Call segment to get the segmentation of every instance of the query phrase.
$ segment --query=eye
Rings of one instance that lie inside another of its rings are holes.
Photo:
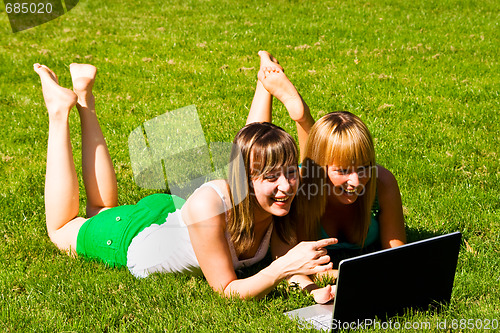
[[[358,173],[363,172],[365,172],[366,168],[365,166],[360,166],[362,167],[358,167],[357,170]]]
[[[279,175],[277,174],[268,174],[264,175],[263,179],[269,181],[276,181],[279,177]]]
[[[289,179],[293,179],[297,178],[298,170],[295,168],[291,169],[290,168],[287,172],[287,178]]]
[[[334,171],[342,175],[345,175],[350,173],[348,169],[344,169],[338,168],[340,169],[335,169]]]
[[[357,173],[359,177],[370,177],[370,166],[368,165],[366,166],[362,166],[357,168]]]

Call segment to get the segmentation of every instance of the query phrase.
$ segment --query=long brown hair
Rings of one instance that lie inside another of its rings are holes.
[[[227,226],[228,231],[237,253],[242,253],[251,246],[254,239],[254,209],[259,205],[253,193],[250,180],[261,177],[278,168],[290,166],[297,166],[298,162],[297,146],[293,138],[281,128],[270,123],[251,123],[242,128],[235,137],[232,147],[228,181],[230,189],[232,208],[232,213]],[[276,219],[274,216],[274,226],[280,238],[287,243],[294,239],[294,228],[288,217]]]
[[[335,163],[341,165],[356,165],[369,166],[368,170],[370,178],[364,189],[364,193],[353,203],[359,213],[354,222],[356,226],[356,239],[358,244],[362,246],[364,244],[370,223],[372,205],[376,194],[376,170],[374,145],[371,135],[367,127],[360,118],[349,112],[341,111],[327,114],[316,122],[309,133],[301,169],[302,181],[297,195],[298,205],[298,222],[300,222],[300,232],[303,239],[317,239],[320,231],[321,219],[325,212],[328,196],[332,193],[328,181],[327,167]]]

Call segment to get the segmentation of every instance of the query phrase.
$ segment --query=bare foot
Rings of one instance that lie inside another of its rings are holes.
[[[305,111],[305,104],[297,90],[282,70],[277,69],[268,70],[267,68],[259,70],[258,78],[268,92],[282,102],[285,106],[290,116],[294,121],[301,122],[306,118]]]
[[[40,76],[44,100],[50,117],[63,116],[66,120],[71,109],[77,103],[77,96],[72,90],[59,86],[57,77],[54,72],[47,67],[47,66],[36,63],[34,67],[35,72]]]
[[[260,70],[266,70],[270,71],[275,70],[279,70],[284,71],[282,67],[279,63],[277,59],[272,56],[269,52],[262,50],[258,52],[261,62],[260,60]]]
[[[94,108],[95,104],[95,100],[92,93],[92,89],[94,84],[97,71],[96,67],[92,65],[87,64],[83,64],[72,63],[70,66],[70,71],[72,79],[73,85],[73,90],[78,97],[78,102],[77,107],[80,111],[81,107],[86,108]]]

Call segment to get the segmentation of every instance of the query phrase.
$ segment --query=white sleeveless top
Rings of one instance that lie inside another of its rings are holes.
[[[146,228],[133,238],[127,253],[127,264],[128,268],[133,275],[137,277],[147,277],[149,274],[157,272],[176,272],[194,275],[201,275],[203,274],[193,249],[186,224],[182,221],[181,209],[177,209],[174,213],[170,213],[162,225],[154,224]],[[232,258],[233,266],[235,270],[255,264],[264,258],[268,250],[273,227],[271,223],[254,257],[242,260],[238,259],[233,243],[231,242],[229,233],[226,231],[225,235]],[[227,211],[226,202],[224,196],[218,187],[212,183],[206,183],[199,187],[209,186],[218,193],[223,203],[227,222]]]

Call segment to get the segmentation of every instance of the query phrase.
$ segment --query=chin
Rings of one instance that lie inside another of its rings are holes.
[[[288,215],[289,211],[288,209],[287,211],[283,212],[279,212],[273,213],[274,216],[278,216],[280,217]]]
[[[284,216],[288,214],[290,210],[290,206],[286,207],[285,209],[285,207],[281,208],[282,207],[271,207],[270,211],[272,215],[277,216]]]
[[[338,196],[338,201],[342,203],[343,204],[349,205],[355,203],[357,201],[358,197],[358,195],[347,196],[343,195],[339,197]]]

